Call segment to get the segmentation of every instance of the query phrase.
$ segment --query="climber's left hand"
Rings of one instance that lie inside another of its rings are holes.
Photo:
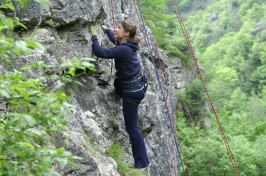
[[[96,31],[95,26],[91,26],[91,32],[92,36],[95,35],[96,35]]]

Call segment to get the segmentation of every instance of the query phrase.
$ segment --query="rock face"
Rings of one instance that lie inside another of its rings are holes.
[[[166,176],[179,175],[179,159],[169,121],[165,104],[163,99],[162,92],[164,93],[169,111],[174,125],[175,113],[178,101],[174,93],[174,88],[183,89],[195,76],[195,72],[188,68],[184,68],[178,59],[176,59],[176,66],[171,71],[167,63],[169,58],[156,48],[156,42],[151,30],[146,27],[153,52],[155,56],[155,65],[148,57],[148,49],[141,32],[139,23],[134,6],[130,0],[119,0],[113,1],[114,17],[112,14],[112,5],[110,0],[52,0],[46,5],[42,5],[32,2],[28,8],[24,8],[16,7],[16,16],[30,29],[20,34],[22,37],[31,36],[41,42],[47,49],[46,53],[36,52],[36,60],[43,60],[47,63],[52,63],[59,64],[62,57],[69,59],[74,58],[93,57],[91,46],[91,36],[89,29],[91,25],[96,25],[99,40],[104,48],[114,46],[108,41],[106,36],[101,29],[100,25],[105,24],[107,27],[112,28],[112,19],[115,18],[116,25],[121,20],[127,19],[138,25],[138,35],[143,39],[138,53],[149,80],[149,86],[145,98],[139,107],[139,125],[142,131],[146,144],[151,163],[149,170],[150,175],[156,175]],[[111,61],[99,58],[94,63],[97,69],[97,72],[90,72],[78,78],[78,81],[82,82],[85,87],[75,84],[70,84],[65,87],[71,94],[72,99],[70,103],[76,106],[76,113],[67,115],[68,123],[62,137],[62,135],[56,137],[55,146],[63,146],[77,156],[82,157],[82,159],[76,162],[81,166],[80,170],[69,165],[63,169],[55,168],[62,175],[81,176],[115,176],[119,175],[116,162],[106,154],[107,147],[117,142],[125,152],[124,155],[130,166],[133,162],[129,139],[125,129],[123,118],[121,100],[114,94],[113,81],[111,78]],[[33,34],[36,29],[45,28],[46,32]],[[158,85],[158,79],[156,75],[156,68],[160,75],[159,79],[163,86]],[[62,84],[57,83],[53,89],[59,89]],[[68,139],[68,146],[64,143]]]

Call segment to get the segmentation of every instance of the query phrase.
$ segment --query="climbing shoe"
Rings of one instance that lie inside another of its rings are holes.
[[[139,167],[134,166],[135,168],[141,171],[145,171],[150,165],[149,163],[148,165],[144,165],[138,166]]]

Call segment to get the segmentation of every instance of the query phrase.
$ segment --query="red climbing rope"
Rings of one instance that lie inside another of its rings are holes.
[[[115,31],[116,24],[115,23],[115,18],[114,5],[113,0],[110,0],[111,5],[112,19],[112,23]],[[110,67],[111,73],[112,75],[113,65],[113,59],[111,59],[111,66]],[[116,40],[115,38],[115,45],[117,45]]]
[[[181,96],[181,100],[185,109],[191,120],[196,130],[198,138],[200,138],[201,145],[202,145],[205,150],[206,155],[209,160],[214,171],[216,176],[218,176],[217,172],[212,161],[210,156],[202,139],[199,133],[199,132],[196,127],[196,124],[193,119],[185,102],[182,98]],[[159,58],[160,69],[161,71],[162,78],[162,82],[164,82],[164,74],[163,74],[161,58],[162,58],[159,52],[159,47],[158,47],[156,39],[155,38],[156,44],[156,48],[157,54]],[[182,147],[183,146],[179,145],[180,149],[181,152],[184,160],[184,164],[185,163],[188,174],[188,176],[190,175],[190,172],[187,161],[186,160],[185,155],[182,149]],[[180,144],[178,137],[177,138],[177,139]]]
[[[164,73],[162,67],[162,58],[160,52],[159,54],[159,49],[158,42],[154,38],[156,44],[155,48],[159,61],[159,66],[161,74],[159,75],[161,75],[162,83],[166,82],[165,81]],[[180,151],[184,161],[185,167],[186,165],[187,175],[190,176],[190,173],[187,161],[186,160],[184,153],[182,149],[181,145],[179,145]],[[170,115],[172,123],[173,125],[174,123],[174,129],[176,129],[176,126],[173,120],[171,110],[170,111]],[[167,90],[166,91],[164,86],[163,85],[163,90],[167,96],[168,93]],[[177,174],[178,172],[175,167],[174,171],[176,176],[177,175],[179,174]],[[180,142],[178,138],[177,132],[175,132],[176,134],[178,143],[180,144]],[[174,158],[174,162],[176,165],[177,161],[176,158]],[[172,150],[175,151],[174,148],[174,144],[172,144]],[[168,96],[165,97],[167,102],[168,104]],[[145,15],[145,11],[143,11],[144,17]],[[174,142],[174,139],[171,141]]]
[[[142,31],[145,41],[147,45],[148,51],[154,66],[157,77],[159,84],[163,97],[166,108],[168,113],[168,117],[170,122],[171,127],[173,136],[174,136],[176,147],[176,148],[178,152],[181,164],[184,171],[184,175],[186,175],[186,171],[185,171],[183,166],[182,159],[178,146],[178,140],[176,131],[174,127],[173,126],[173,121],[171,116],[171,112],[170,114],[169,109],[165,95],[165,93],[162,87],[161,82],[158,76],[158,72],[156,68],[156,66],[153,55],[152,54],[151,48],[149,44],[148,37],[146,33],[145,27],[143,23],[140,21],[143,21],[140,10],[140,7],[138,11],[138,9],[135,1],[133,0],[133,3],[136,11]]]
[[[171,0],[171,2],[173,6],[179,22],[186,40],[192,56],[198,72],[200,76],[201,80],[203,84],[209,100],[217,122],[222,135],[222,137],[226,146],[227,151],[231,161],[236,175],[241,175],[241,173],[237,163],[232,152],[227,139],[217,114],[210,96],[205,82],[203,77],[194,52],[189,38],[183,22],[182,17],[179,10],[177,2],[175,0]]]

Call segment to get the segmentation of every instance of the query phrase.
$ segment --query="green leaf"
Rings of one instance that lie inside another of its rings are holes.
[[[7,20],[8,25],[11,30],[13,30],[14,26],[13,20],[10,18],[6,18]]]
[[[34,149],[34,146],[32,144],[25,142],[21,142],[22,144],[30,148]]]
[[[61,100],[68,100],[71,98],[68,96],[63,92],[58,92],[57,94],[57,98]]]
[[[36,121],[35,120],[31,115],[27,114],[20,114],[21,117],[25,119],[29,126],[33,126],[34,125]]]
[[[64,153],[63,151],[62,156],[67,157],[72,156],[71,152],[67,151],[66,152],[64,148]]]
[[[42,4],[45,4],[49,2],[49,0],[36,0],[34,1],[38,2]]]
[[[26,29],[28,28],[23,24],[19,22],[18,25],[22,26],[25,30]]]
[[[66,166],[68,162],[67,159],[61,159],[63,158],[59,159],[59,161],[62,167],[65,167]]]
[[[17,41],[15,41],[15,46],[21,50],[22,51],[26,51],[28,49],[27,46],[26,42],[21,40]]]
[[[83,84],[79,81],[75,80],[74,82],[79,85],[83,87],[85,87],[84,84]]]
[[[55,150],[58,152],[56,153],[60,155],[65,152],[65,149],[63,148],[58,148]]]
[[[4,3],[4,7],[8,8],[12,10],[14,10],[14,8],[13,4],[9,3],[5,4]],[[3,6],[2,5],[2,7],[3,7]]]
[[[23,82],[22,85],[26,87],[27,87],[28,90],[28,88],[37,89],[38,91],[39,87],[38,88],[39,85],[31,81],[25,81],[27,82]],[[30,94],[32,95],[36,94],[36,91],[34,94]]]
[[[0,31],[1,31],[7,27],[0,25]],[[0,43],[3,43],[1,42],[6,40],[0,40]]]
[[[8,92],[4,90],[0,89],[0,94],[5,97],[8,98],[10,98],[10,96]]]
[[[14,90],[18,92],[21,96],[23,96],[25,100],[28,100],[29,98],[29,93],[27,89],[19,87],[15,87]]]
[[[31,69],[33,67],[29,66],[24,66],[19,69],[23,71]]]
[[[93,58],[82,58],[79,60],[84,61],[97,61]]]
[[[81,166],[78,165],[72,161],[68,161],[68,163],[75,167],[79,169],[81,169]]]
[[[7,18],[0,18],[0,26],[4,26],[4,28],[9,28],[9,24]]]
[[[45,50],[45,47],[41,44],[38,42],[30,41],[26,41],[26,45],[29,47],[31,47],[35,49],[36,48],[38,48],[42,50]]]
[[[94,64],[88,62],[84,62],[81,64],[85,67],[90,68],[94,68]]]

